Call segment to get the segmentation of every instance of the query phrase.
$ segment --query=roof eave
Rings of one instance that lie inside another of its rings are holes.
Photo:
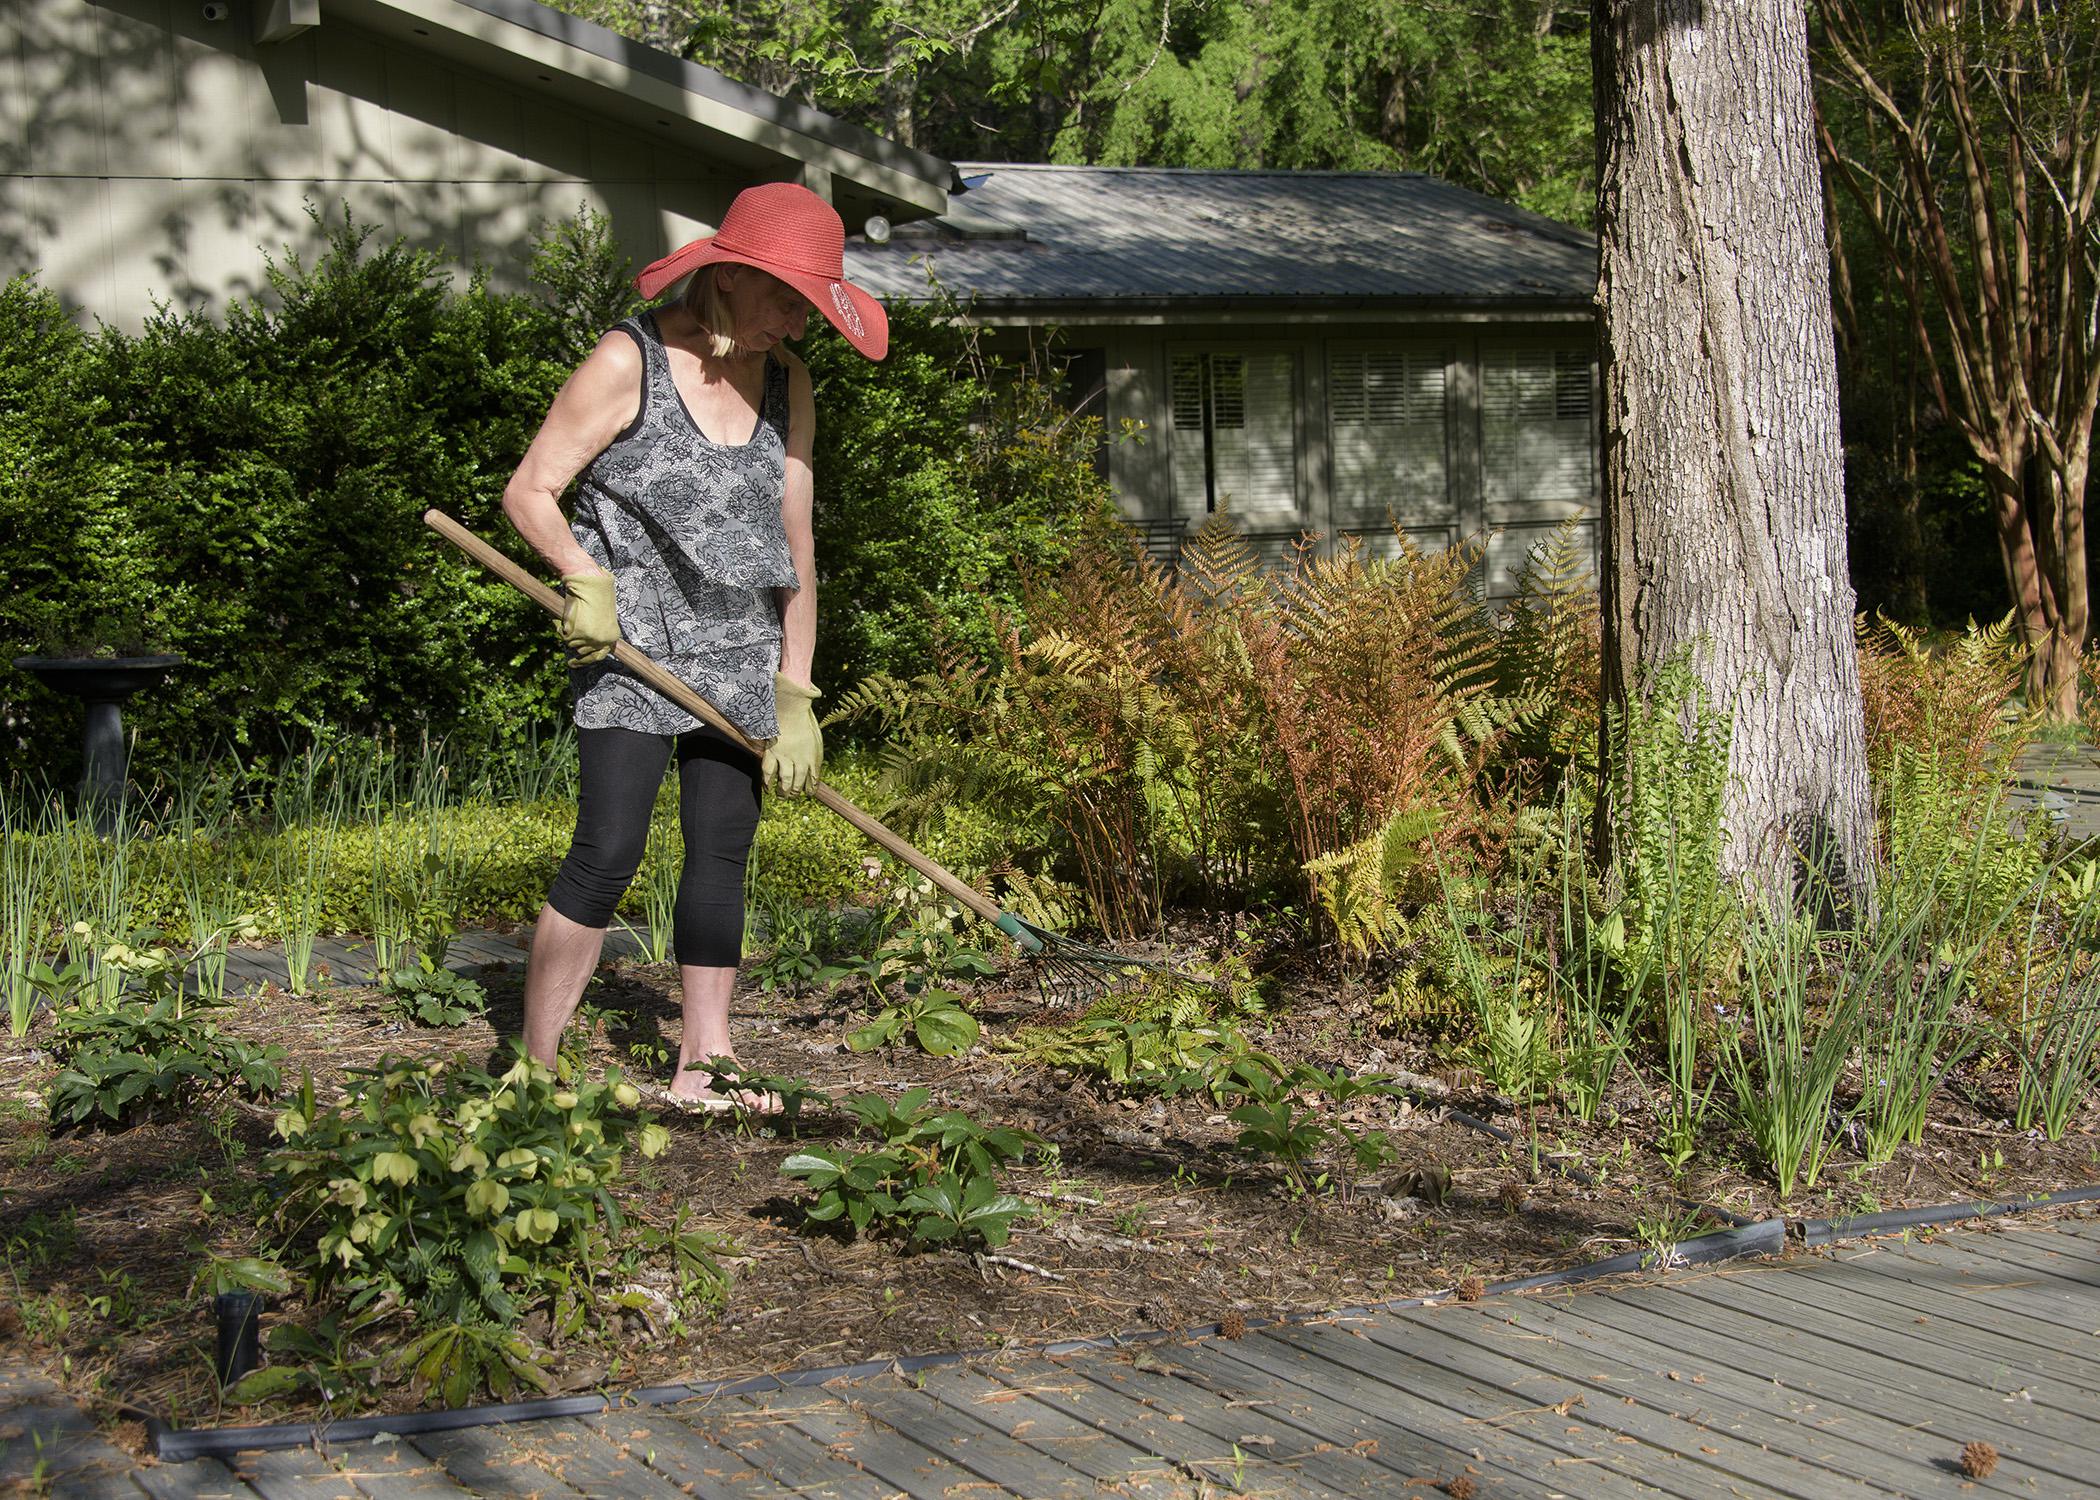
[[[1317,325],[1343,325],[1351,323],[1493,323],[1586,321],[1594,317],[1594,300],[1586,295],[1545,295],[1522,297],[1300,297],[1246,295],[1224,296],[1037,298],[978,297],[964,300],[961,308],[970,322],[985,327],[1055,324],[1063,327],[1183,325],[1247,321],[1251,313],[1269,321]],[[892,295],[903,301],[929,301],[929,297]]]
[[[648,134],[711,156],[746,163],[756,171],[786,172],[807,165],[830,173],[835,195],[870,213],[880,205],[899,223],[945,212],[949,194],[961,185],[950,163],[618,36],[605,28],[524,0],[327,0],[324,19],[335,18],[625,121]]]

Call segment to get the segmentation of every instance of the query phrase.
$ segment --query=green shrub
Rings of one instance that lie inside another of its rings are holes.
[[[353,1070],[341,1104],[320,1104],[309,1079],[276,1124],[284,1143],[269,1163],[280,1200],[279,1217],[322,1290],[341,1294],[353,1313],[387,1300],[405,1304],[425,1323],[512,1324],[540,1299],[555,1298],[557,1329],[566,1334],[579,1328],[613,1261],[611,1241],[625,1225],[613,1195],[629,1143],[649,1157],[669,1143],[663,1127],[629,1114],[641,1096],[614,1068],[600,1081],[570,1081],[523,1057],[498,1079],[466,1063],[386,1058],[373,1068]]]
[[[87,968],[77,960],[60,970],[42,969],[55,1017],[51,1049],[61,1068],[48,1089],[48,1111],[55,1126],[100,1125],[121,1130],[155,1117],[173,1115],[230,1090],[257,1100],[270,1098],[279,1089],[281,1046],[260,1046],[222,1034],[210,1016],[227,1002],[184,992],[184,982],[199,953],[183,958],[142,936],[123,943],[100,933],[85,934],[100,966],[120,974],[133,987],[110,1003],[91,1003]],[[211,933],[199,950],[218,938]]]
[[[222,320],[164,311],[136,334],[75,329],[54,296],[25,275],[0,288],[0,628],[0,700],[15,712],[19,765],[62,783],[77,775],[77,708],[6,665],[17,652],[95,645],[179,650],[188,659],[162,690],[136,698],[129,711],[145,770],[225,744],[249,760],[309,741],[325,723],[411,735],[421,728],[516,747],[564,718],[567,672],[538,609],[430,536],[419,517],[433,505],[525,556],[499,511],[500,493],[563,380],[600,331],[635,305],[602,220],[588,214],[543,234],[532,261],[545,297],[493,291],[478,274],[457,286],[435,257],[347,220],[331,226],[319,256],[271,262],[267,300],[233,303]],[[1053,566],[1111,503],[1094,466],[1095,425],[1063,414],[1041,381],[999,379],[943,314],[899,308],[888,361],[871,365],[822,328],[806,349],[817,383],[820,560],[828,599],[819,670],[827,685],[848,686],[865,670],[920,671],[942,634],[988,643],[983,606],[1016,604],[1024,569]]]
[[[149,760],[226,742],[247,753],[330,721],[471,728],[500,736],[545,713],[561,687],[556,654],[520,651],[539,625],[525,601],[431,543],[418,517],[431,504],[491,531],[502,485],[566,371],[551,316],[538,302],[474,285],[454,294],[434,257],[399,244],[373,247],[369,227],[341,224],[311,267],[295,258],[268,269],[273,304],[234,303],[223,322],[162,312],[136,336],[106,329],[84,339],[72,364],[70,420],[106,448],[104,484],[80,484],[77,464],[16,472],[7,486],[7,507],[43,519],[6,548],[9,573],[35,579],[36,616],[6,623],[39,643],[77,642],[100,627],[189,657],[164,690],[135,699],[132,712]],[[39,719],[65,721],[55,698],[16,679],[7,685]],[[34,309],[9,304],[0,342],[15,343],[38,324]],[[36,758],[63,774],[71,736],[58,734]],[[0,431],[35,411],[7,400]],[[63,546],[45,545],[45,531],[72,536]]]
[[[165,484],[142,459],[130,422],[101,376],[94,340],[69,322],[57,296],[23,274],[0,286],[0,540],[0,568],[7,580],[0,602],[0,697],[18,704],[49,704],[54,698],[10,666],[16,653],[67,651],[98,633],[109,646],[143,648],[166,643],[135,576],[156,566],[152,539],[141,534],[130,517],[133,505]],[[75,774],[71,734],[55,747],[17,711],[9,749],[17,768],[49,767],[55,777]]]
[[[992,650],[995,616],[1019,614],[1026,577],[1055,570],[1114,517],[1111,495],[1093,465],[1101,424],[1061,409],[1048,382],[1028,371],[995,371],[978,355],[972,334],[954,321],[958,308],[901,304],[890,308],[891,350],[881,364],[870,363],[827,326],[813,333],[804,351],[818,395],[815,470],[817,551],[824,618],[818,635],[816,669],[819,684],[842,690],[873,674],[912,675],[931,666],[937,646],[951,643],[982,655]]]

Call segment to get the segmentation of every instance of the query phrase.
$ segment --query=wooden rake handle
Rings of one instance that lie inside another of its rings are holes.
[[[930,879],[937,887],[978,916],[1008,932],[1010,919],[990,900],[821,780],[814,781],[807,794],[850,824],[862,834]],[[433,508],[424,513],[424,524],[557,618],[565,609],[565,598],[445,513]],[[718,730],[753,755],[762,755],[764,747],[746,736],[699,693],[623,639],[614,647],[614,658],[631,673],[673,703]]]

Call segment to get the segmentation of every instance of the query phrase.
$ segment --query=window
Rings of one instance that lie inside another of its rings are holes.
[[[1176,510],[1185,516],[1227,509],[1244,530],[1298,525],[1295,440],[1295,356],[1288,353],[1180,353],[1170,358],[1171,454]]]
[[[1333,437],[1336,511],[1341,524],[1382,526],[1389,512],[1399,523],[1444,524],[1450,511],[1446,447],[1446,356],[1436,349],[1373,348],[1335,351],[1330,355],[1328,388]]]
[[[1530,348],[1484,350],[1482,369],[1482,429],[1484,476],[1490,523],[1559,516],[1572,505],[1588,505],[1595,492],[1591,354],[1587,348]]]

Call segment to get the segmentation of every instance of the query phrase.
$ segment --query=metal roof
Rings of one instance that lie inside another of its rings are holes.
[[[952,202],[947,215],[899,229],[886,246],[849,242],[848,275],[876,293],[912,301],[929,298],[925,261],[949,291],[993,310],[1018,306],[1208,304],[1216,301],[1588,307],[1596,282],[1596,242],[1590,234],[1426,175],[1394,172],[1244,171],[957,163],[964,181],[989,174]]]

